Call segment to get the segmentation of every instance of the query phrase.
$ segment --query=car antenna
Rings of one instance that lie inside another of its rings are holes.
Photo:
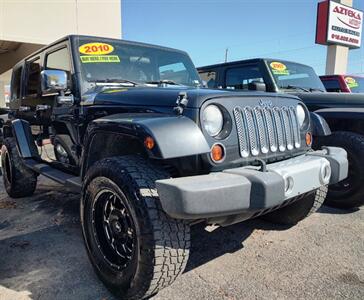
[[[174,111],[175,111],[177,115],[182,115],[185,107],[186,107],[188,103],[188,99],[187,92],[180,92],[177,98],[176,104],[178,105],[175,108],[174,106]]]

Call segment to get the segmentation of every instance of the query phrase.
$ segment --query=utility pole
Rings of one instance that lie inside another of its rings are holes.
[[[228,58],[228,52],[229,48],[226,48],[225,53],[225,64],[227,62]]]

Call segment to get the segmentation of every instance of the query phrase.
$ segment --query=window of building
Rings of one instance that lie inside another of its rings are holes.
[[[259,70],[259,67],[255,65],[252,65],[248,66],[240,67],[228,69],[226,73],[226,88],[229,89],[248,90],[249,88],[249,84],[253,82],[259,82],[264,83],[264,81],[262,75]]]
[[[207,72],[203,72],[199,73],[201,79],[205,82],[206,82],[208,88],[216,88],[216,72],[212,71],[205,71]]]
[[[21,84],[22,67],[19,67],[13,71],[11,89],[11,100],[15,100],[20,98]]]
[[[26,63],[26,70],[27,68],[26,77],[27,75],[26,84],[26,93],[25,93],[27,96],[32,95],[38,95],[40,91],[40,74],[41,70],[40,59],[39,56],[37,59]]]

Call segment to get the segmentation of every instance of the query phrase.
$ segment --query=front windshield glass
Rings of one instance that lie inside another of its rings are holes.
[[[350,89],[352,93],[364,93],[364,79],[363,77],[351,76],[346,76],[345,79],[346,84],[347,84]]]
[[[189,56],[182,52],[145,45],[137,45],[120,40],[104,39],[86,39],[80,38],[76,44],[75,50],[82,78],[86,81],[91,82],[105,82],[109,83],[116,82],[123,82],[131,84],[135,83],[146,84],[144,83],[156,84],[163,83],[176,85],[195,86],[201,84],[196,70]]]
[[[326,91],[320,79],[312,67],[307,66],[290,62],[268,61],[268,65],[273,75],[275,81],[279,89],[304,89],[310,91],[315,90],[322,91]]]

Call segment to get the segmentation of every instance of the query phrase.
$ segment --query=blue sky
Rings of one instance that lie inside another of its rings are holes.
[[[223,62],[226,48],[229,48],[228,61],[257,57],[268,57],[292,60],[313,66],[319,74],[324,73],[326,56],[326,46],[315,45],[315,31],[317,0],[155,0],[122,0],[123,39],[145,42],[167,46],[184,50],[189,53],[196,66]],[[364,42],[362,48],[357,50],[351,50],[349,56],[348,73],[359,73],[364,74]],[[354,7],[364,11],[364,0],[354,0]]]

